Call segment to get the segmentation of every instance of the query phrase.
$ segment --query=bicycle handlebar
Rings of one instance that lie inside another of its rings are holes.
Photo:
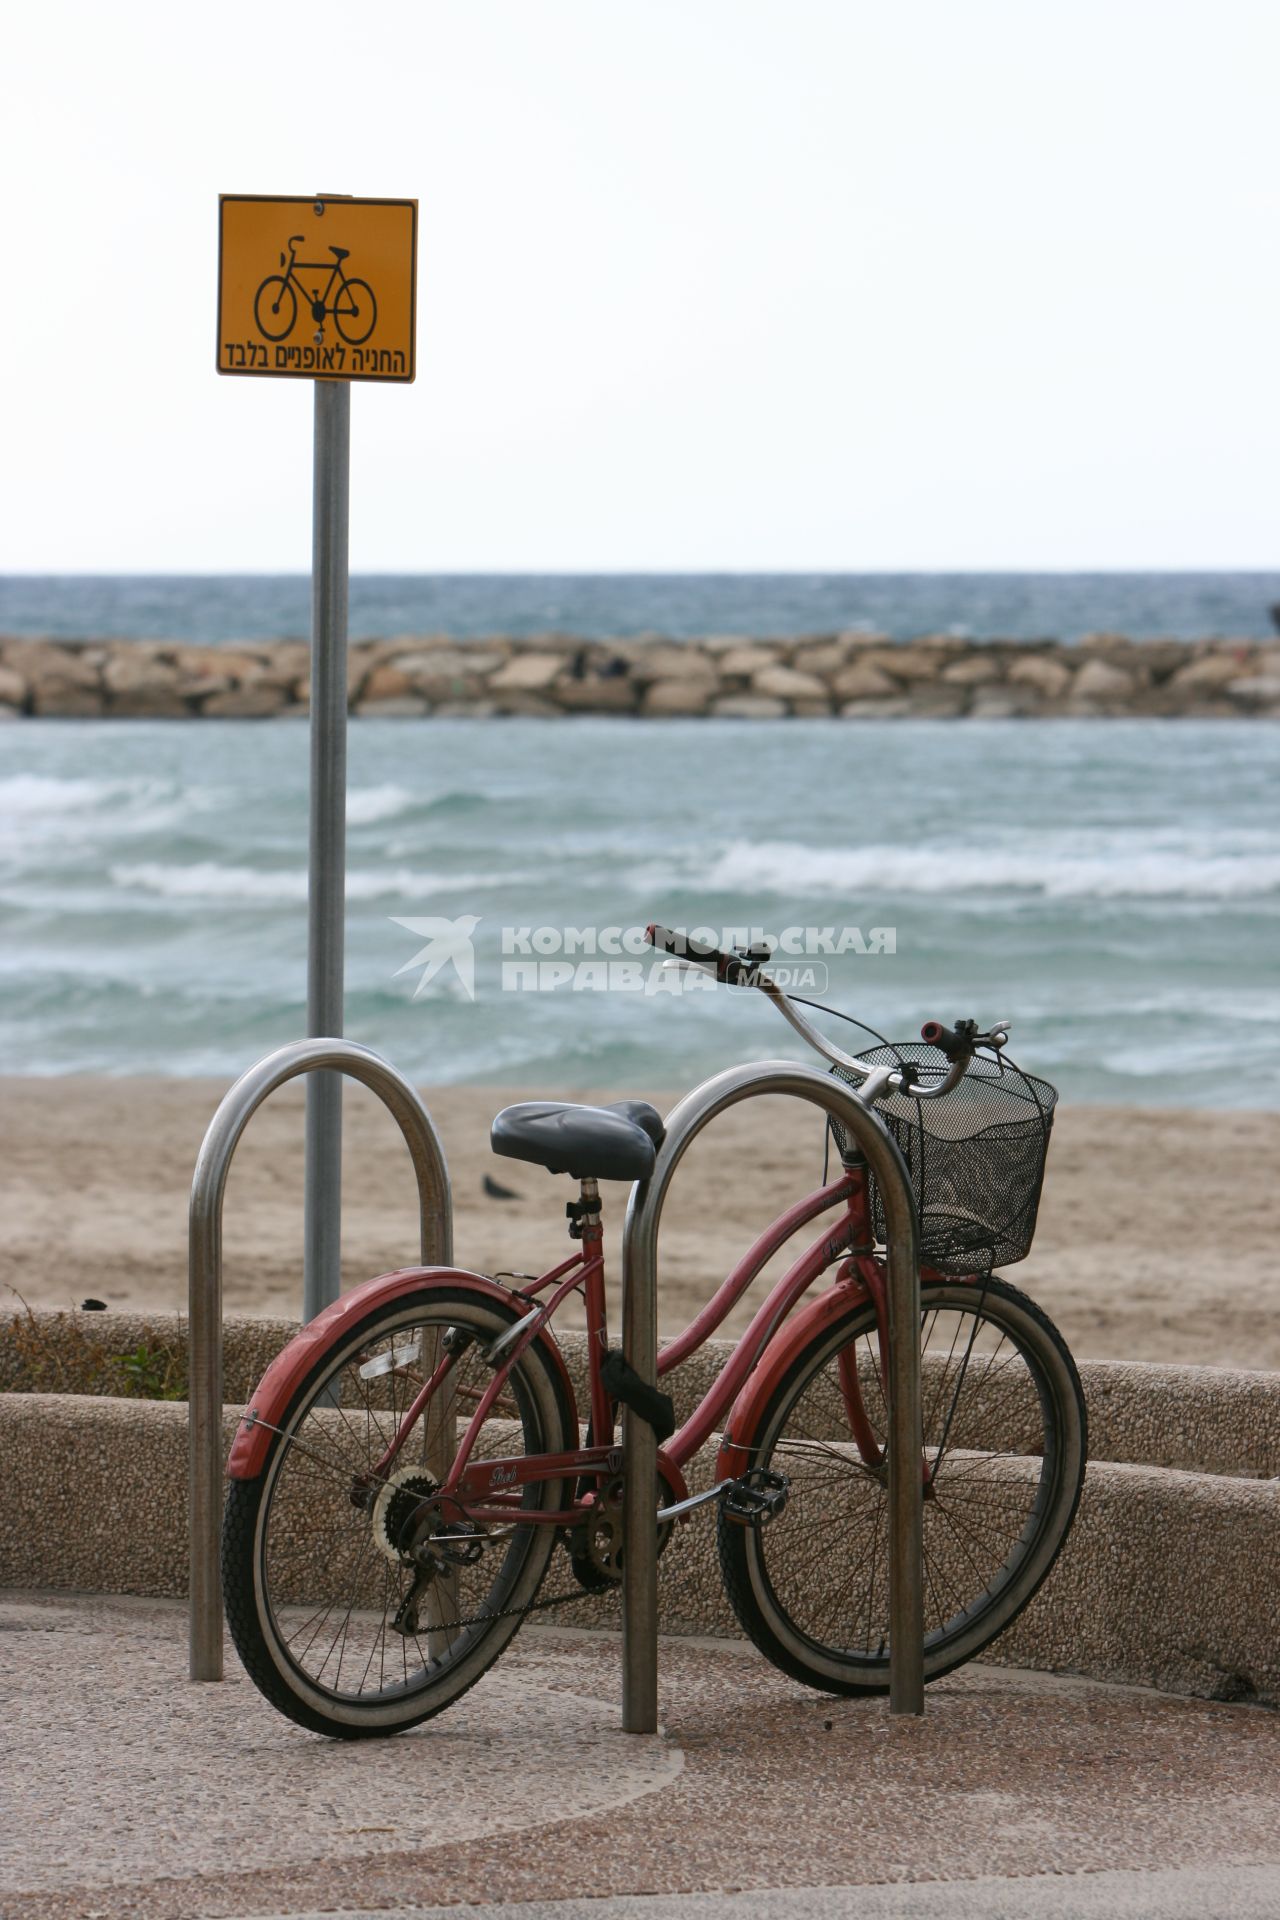
[[[646,940],[657,949],[685,962],[713,972],[717,980],[729,984],[751,984],[752,966],[747,958],[734,954],[727,954],[708,944],[694,940],[686,934],[654,923],[646,927]]]
[[[953,1029],[939,1022],[930,1020],[924,1023],[919,1032],[922,1041],[937,1048],[950,1062],[971,1052],[976,1031],[976,1021],[958,1021]]]
[[[947,1073],[935,1086],[921,1085],[911,1064],[895,1069],[883,1065],[873,1066],[851,1055],[828,1040],[800,1010],[780,985],[760,968],[768,950],[752,948],[745,954],[727,954],[713,946],[655,923],[646,927],[646,939],[657,949],[670,955],[673,965],[710,971],[722,983],[756,988],[766,994],[797,1033],[823,1058],[858,1078],[861,1096],[870,1103],[890,1091],[915,1099],[941,1098],[959,1083],[980,1039],[1003,1044],[1003,1025],[980,1037],[975,1021],[960,1021],[952,1029],[936,1021],[927,1021],[921,1029],[921,1040],[938,1047],[950,1063]]]

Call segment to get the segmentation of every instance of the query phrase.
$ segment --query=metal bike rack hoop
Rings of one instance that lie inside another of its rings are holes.
[[[684,1096],[666,1119],[664,1141],[649,1179],[633,1187],[625,1224],[623,1251],[623,1342],[627,1358],[649,1385],[656,1381],[656,1250],[659,1219],[671,1178],[688,1145],[709,1122],[740,1101],[762,1094],[788,1095],[807,1100],[840,1121],[855,1138],[878,1184],[886,1214],[890,1353],[889,1476],[890,1530],[890,1711],[894,1714],[923,1714],[923,1488],[919,1464],[922,1425],[920,1372],[918,1232],[914,1198],[901,1152],[881,1117],[843,1080],[796,1062],[778,1061],[739,1066],[715,1076]],[[650,1733],[657,1729],[657,1581],[653,1494],[656,1472],[656,1439],[646,1421],[623,1409],[623,1441],[625,1456],[623,1602],[623,1724],[626,1731]]]
[[[223,1454],[222,1207],[230,1162],[250,1117],[270,1094],[293,1077],[331,1069],[358,1080],[375,1093],[394,1118],[409,1149],[418,1186],[422,1264],[447,1266],[452,1260],[452,1198],[445,1157],[435,1125],[415,1090],[389,1063],[367,1048],[340,1039],[312,1038],[279,1048],[245,1072],[224,1096],[204,1136],[195,1167],[189,1210],[189,1403],[190,1677],[193,1681],[221,1681],[223,1615],[218,1562],[222,1505]]]

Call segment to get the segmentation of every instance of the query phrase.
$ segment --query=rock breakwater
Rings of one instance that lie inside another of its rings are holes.
[[[383,717],[611,714],[641,718],[934,717],[1011,718],[1061,716],[1280,717],[1280,644],[1228,638],[1135,641],[1116,634],[1092,634],[1077,644],[926,637],[904,643],[856,631],[769,641],[715,636],[677,643],[656,635],[617,641],[554,634],[462,641],[443,636],[405,636],[353,642],[349,650],[348,699],[354,716]],[[0,718],[263,718],[304,716],[308,709],[310,655],[305,641],[247,641],[217,646],[122,639],[70,641],[0,637]]]

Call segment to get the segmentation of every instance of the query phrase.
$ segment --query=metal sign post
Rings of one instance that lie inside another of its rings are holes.
[[[311,198],[226,195],[220,197],[217,366],[222,374],[306,378],[314,381],[314,415],[307,1034],[314,1038],[339,1038],[343,1033],[350,395],[351,380],[412,381],[415,372],[417,202],[320,195]],[[303,1318],[310,1320],[340,1293],[342,1079],[336,1072],[319,1072],[307,1079]]]
[[[338,1038],[343,1034],[347,689],[350,389],[344,382],[316,381],[314,393],[313,559],[310,715],[310,799],[307,1036]],[[317,1072],[307,1080],[304,1193],[303,1320],[311,1320],[340,1294],[342,1079],[336,1072]]]

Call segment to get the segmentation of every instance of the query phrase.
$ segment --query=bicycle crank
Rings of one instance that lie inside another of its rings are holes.
[[[602,1592],[621,1583],[623,1568],[623,1483],[620,1477],[603,1486],[584,1519],[571,1530],[567,1542],[573,1572],[580,1585],[588,1592]],[[657,1516],[657,1554],[662,1555],[671,1535],[673,1522],[660,1511]]]

